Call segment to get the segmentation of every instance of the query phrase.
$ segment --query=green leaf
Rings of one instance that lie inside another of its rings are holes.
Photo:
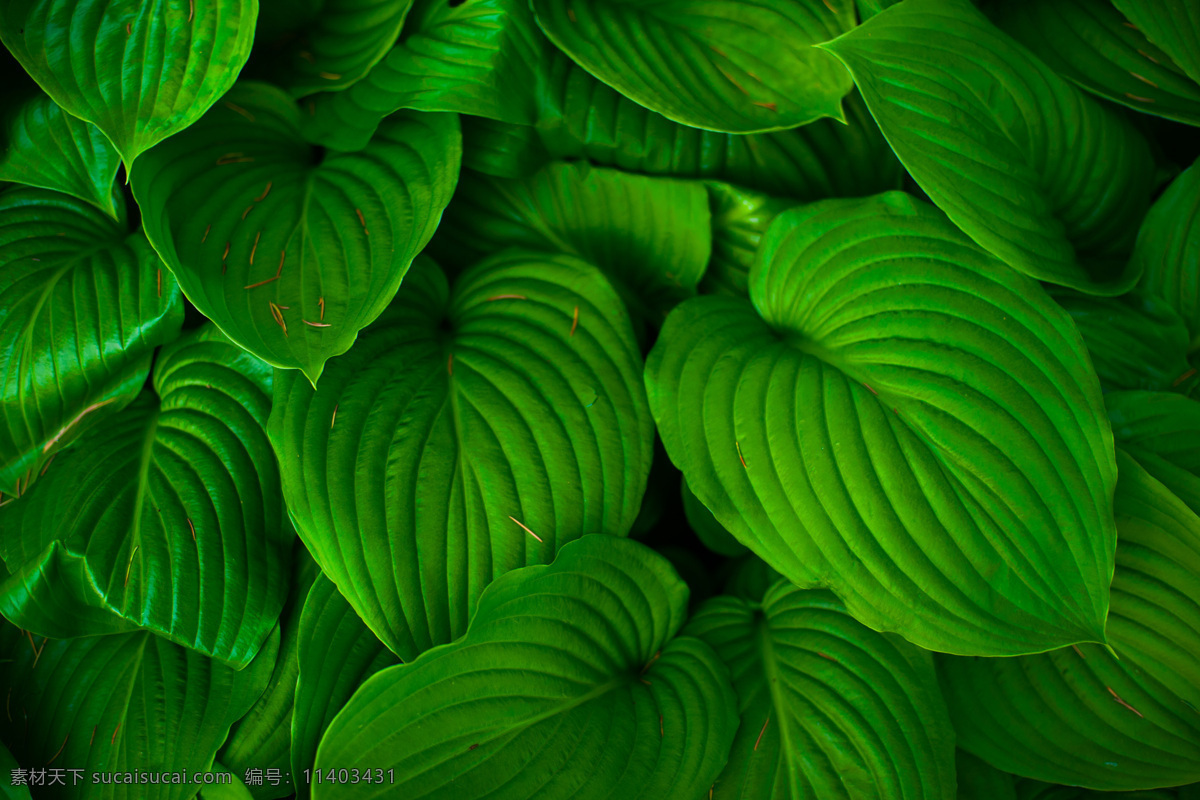
[[[505,123],[482,117],[462,115],[461,119],[464,149],[463,160],[464,170],[470,170],[501,178],[528,178],[553,160],[546,150],[535,128],[531,126]]]
[[[310,783],[303,779],[305,772],[313,769],[319,741],[332,720],[363,682],[381,669],[398,663],[396,656],[369,630],[330,580],[322,574],[316,578],[305,600],[300,620],[297,652],[299,668],[291,726],[291,773],[300,800],[310,797]]]
[[[1002,770],[1048,782],[1071,784],[1105,791],[1151,789],[1200,780],[1200,686],[1193,678],[1200,657],[1200,518],[1125,453],[1118,451],[1119,478],[1115,508],[1119,534],[1108,629],[1110,642],[1120,661],[1100,646],[1083,644],[1038,655],[1001,659],[938,657],[938,668],[960,746]]]
[[[229,783],[217,783],[206,785],[200,790],[199,796],[200,800],[253,800],[254,795],[242,779],[218,762],[213,762],[212,771],[225,773],[230,775],[231,779]]]
[[[708,182],[713,232],[712,257],[700,288],[707,293],[715,293],[746,297],[748,293],[749,272],[761,239],[775,216],[798,203],[788,198],[776,198],[760,192],[745,190],[732,185],[718,182]]]
[[[875,15],[896,4],[899,0],[856,0],[856,6],[861,20],[864,21]]]
[[[13,774],[18,768],[18,764],[4,744],[0,741],[0,796],[6,800],[32,800],[27,784],[19,784],[14,781]]]
[[[65,193],[93,204],[115,219],[119,217],[114,201],[114,181],[119,165],[118,153],[97,127],[68,114],[43,93],[39,92],[24,102],[9,109],[3,121],[3,148],[0,152],[0,179]]]
[[[836,5],[824,0],[716,0],[701,4],[677,0],[652,0],[636,3],[613,0],[575,0],[569,4],[547,0],[530,0],[538,22],[551,41],[592,74],[630,99],[681,124],[716,131],[747,133],[793,128],[826,116],[843,119],[840,102],[853,85],[837,62],[810,46],[836,37],[855,26],[855,12],[852,0],[839,0]]]
[[[1194,352],[1200,349],[1200,271],[1195,267],[1200,261],[1200,159],[1177,177],[1156,201],[1145,218],[1140,229],[1133,257],[1137,270],[1142,272],[1140,288],[1162,298],[1182,316],[1190,334],[1190,349]]]
[[[954,732],[937,684],[930,654],[893,635],[876,633],[857,622],[830,592],[803,590],[779,580],[759,603],[724,595],[706,603],[683,631],[710,644],[729,668],[737,691],[741,721],[726,767],[715,783],[714,800],[730,798],[853,800],[866,798],[955,800]]]
[[[726,562],[730,567],[723,593],[755,602],[760,602],[769,588],[782,577],[754,554],[749,554],[735,561]]]
[[[1115,534],[1109,510],[1115,477],[1111,439],[1098,384],[1072,322],[1036,284],[985,254],[932,208],[899,192],[862,200],[830,200],[787,211],[775,218],[763,241],[750,276],[750,301],[716,296],[693,298],[672,311],[646,364],[646,386],[663,443],[698,498],[736,538],[797,585],[832,588],[861,622],[876,630],[893,631],[928,649],[975,655],[1032,653],[1079,641],[1103,641]]]
[[[1021,45],[997,29],[967,0],[906,0],[824,47],[848,65],[867,103],[896,154],[923,191],[973,240],[1008,264],[1035,278],[1095,294],[1120,295],[1137,281],[1137,269],[1126,267],[1137,225],[1148,206],[1155,168],[1148,143],[1126,119],[1057,75]]]
[[[401,115],[390,119],[363,152],[329,155],[316,165],[314,149],[299,135],[299,110],[283,92],[263,83],[237,86],[222,103],[188,131],[147,153],[133,177],[133,192],[143,210],[147,236],[178,278],[187,298],[235,342],[274,366],[301,370],[315,384],[328,358],[347,352],[362,329],[382,312],[396,291],[413,258],[427,244],[454,189],[460,160],[460,135],[453,115]]]
[[[51,764],[82,771],[78,786],[67,772],[64,785],[40,789],[38,797],[79,800],[189,800],[201,786],[191,782],[192,774],[211,770],[214,756],[234,721],[244,714],[265,688],[278,650],[278,637],[273,635],[247,667],[239,671],[144,631],[116,635],[45,641],[35,650],[25,646],[18,628],[5,623],[0,634],[0,652],[12,653],[16,662],[0,665],[0,692],[11,698],[13,719],[22,720],[5,728],[4,737],[20,763],[40,767]],[[183,783],[138,784],[127,774],[147,770],[185,774]],[[100,782],[101,774],[121,773],[124,783]]]
[[[1096,95],[1139,111],[1194,125],[1200,125],[1200,85],[1188,78],[1168,56],[1149,42],[1144,34],[1129,25],[1125,17],[1109,3],[1086,0],[1012,0],[992,5],[991,19],[1057,73]]]
[[[297,98],[317,92],[343,90],[362,80],[376,64],[390,54],[414,0],[325,0],[317,13],[290,37],[282,52],[273,53],[275,82]]]
[[[1134,457],[1141,466],[1195,512],[1200,515],[1200,403],[1174,393],[1132,392],[1111,392],[1105,398],[1116,444]]]
[[[1143,292],[1131,292],[1119,297],[1099,297],[1057,287],[1049,293],[1069,313],[1087,345],[1095,369],[1104,389],[1116,389],[1165,391],[1175,389],[1186,390],[1190,373],[1195,373],[1188,362],[1189,333],[1183,319],[1166,301]]]
[[[116,209],[121,219],[114,220],[82,200],[42,189],[15,187],[0,193],[0,353],[4,366],[0,373],[0,492],[19,497],[48,467],[48,460],[94,426],[135,399],[148,374],[154,348],[177,337],[183,321],[183,303],[179,287],[141,234],[128,234],[123,201]]]
[[[956,753],[957,785],[957,797],[961,800],[1018,800],[1013,777],[1007,773],[1001,772],[975,756],[959,748]]]
[[[96,125],[113,143],[128,171],[139,154],[193,124],[232,86],[250,53],[259,0],[222,0],[214,3],[191,0],[142,0],[114,3],[109,0],[8,0],[0,11],[0,39],[51,98],[70,114]]]
[[[67,638],[141,627],[240,668],[250,662],[275,624],[287,591],[288,549],[294,540],[282,517],[278,471],[264,427],[269,412],[271,371],[261,362],[233,345],[209,325],[159,351],[152,382],[131,405],[82,436],[23,500],[0,517],[0,552],[13,574],[0,586],[0,611],[15,624],[47,636]]]
[[[726,669],[709,646],[690,636],[675,637],[686,614],[688,590],[665,559],[637,542],[595,534],[565,546],[552,565],[530,567],[501,576],[485,590],[465,638],[423,654],[411,664],[389,668],[368,679],[326,731],[316,758],[318,768],[361,762],[395,770],[395,783],[385,787],[316,785],[313,797],[452,797],[456,800],[521,798],[560,799],[698,797],[708,789],[723,764],[736,728],[736,702]]]
[[[1188,0],[1160,0],[1152,3],[1141,0],[1113,0],[1113,4],[1153,43],[1164,51],[1196,82],[1200,84],[1200,8]]]
[[[711,218],[705,188],[697,182],[633,175],[615,169],[595,168],[584,162],[550,164],[529,180],[506,180],[466,172],[438,232],[438,255],[445,254],[455,266],[471,265],[485,256],[512,247],[575,255],[603,269],[635,317],[660,322],[670,308],[693,294],[707,266],[712,245]]]
[[[726,557],[738,557],[748,553],[747,548],[735,538],[717,521],[713,515],[696,497],[688,485],[686,479],[680,481],[683,507],[688,524],[695,533],[703,545],[713,552]]]
[[[562,545],[588,532],[626,535],[638,512],[651,461],[653,428],[640,379],[642,363],[626,310],[598,269],[568,256],[511,251],[481,263],[460,278],[451,292],[440,269],[428,259],[417,262],[393,303],[348,354],[329,363],[329,379],[315,390],[293,373],[278,372],[269,431],[282,467],[284,492],[293,521],[310,552],[372,631],[404,660],[463,635],[482,590],[494,579],[516,567],[548,562]]]
[[[1026,779],[1016,780],[1015,789],[1017,800],[1175,800],[1179,795],[1171,789],[1162,790],[1114,793],[1110,792],[1098,792],[1074,786],[1054,785]]]

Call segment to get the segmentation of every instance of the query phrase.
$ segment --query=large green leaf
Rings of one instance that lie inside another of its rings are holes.
[[[317,754],[318,769],[358,763],[395,770],[395,783],[381,786],[315,786],[315,799],[382,797],[512,800],[697,798],[710,787],[725,760],[736,726],[736,702],[728,671],[710,647],[694,637],[676,636],[686,614],[688,590],[667,561],[641,544],[611,536],[591,535],[565,546],[552,565],[517,570],[500,577],[485,590],[465,638],[430,651],[411,663],[376,673],[355,694],[326,732]]]
[[[528,180],[507,180],[466,172],[435,239],[443,262],[463,266],[509,247],[576,255],[604,270],[635,316],[660,322],[670,308],[693,294],[706,268],[712,246],[711,216],[704,186],[696,182],[628,174],[620,170],[590,167],[586,162],[551,164]]]
[[[1084,644],[1037,655],[1000,659],[938,657],[938,668],[960,746],[1005,771],[1045,781],[1105,790],[1135,790],[1177,785],[1200,780],[1200,683],[1196,676],[1200,658],[1200,518],[1125,453],[1118,451],[1119,476],[1115,508],[1119,534],[1108,629],[1110,642],[1119,660],[1100,646]]]
[[[1126,266],[1137,226],[1148,205],[1154,181],[1153,157],[1146,141],[1123,116],[1072,86],[1009,36],[999,31],[967,0],[905,0],[824,47],[839,57],[850,69],[868,105],[898,157],[928,196],[972,239],[1010,265],[1035,278],[1098,294],[1120,294],[1132,286],[1139,274]]]
[[[741,721],[726,767],[715,783],[714,799],[761,800],[857,800],[861,798],[955,800],[954,732],[936,681],[931,655],[894,635],[876,633],[857,622],[830,592],[799,589],[779,580],[758,603],[725,595],[706,602],[683,631],[708,643],[729,667],[738,696]]]
[[[62,192],[92,203],[115,219],[119,215],[114,200],[114,181],[119,165],[119,157],[109,141],[97,127],[66,113],[45,94],[38,92],[21,103],[9,107],[4,117],[0,143],[0,179]]]
[[[233,84],[250,53],[259,0],[225,0],[201,3],[194,0],[6,0],[0,12],[0,39],[53,100],[70,113],[97,126],[112,142],[128,169],[141,153],[197,121]]]
[[[1200,260],[1200,159],[1178,176],[1156,201],[1145,218],[1139,232],[1133,258],[1142,274],[1140,288],[1164,299],[1182,316],[1191,336],[1190,346],[1193,351],[1200,350],[1200,269],[1196,268]]]
[[[297,651],[299,668],[291,726],[291,774],[300,800],[310,797],[311,782],[303,779],[306,770],[311,774],[321,737],[335,716],[365,680],[383,668],[397,664],[399,660],[366,626],[328,578],[322,575],[316,579],[306,598],[301,615]]]
[[[711,181],[706,184],[709,192],[713,232],[712,256],[702,283],[702,289],[707,292],[746,297],[748,292],[749,272],[761,239],[775,216],[798,203],[788,198],[776,198],[760,192],[747,190],[728,184]]]
[[[140,626],[240,668],[250,662],[274,626],[287,592],[288,548],[294,540],[281,513],[279,473],[264,428],[270,408],[270,368],[230,343],[210,325],[160,350],[153,373],[153,386],[103,426],[89,430],[24,499],[0,516],[0,552],[13,574],[0,585],[0,613],[23,627],[51,637],[85,636]]]
[[[19,783],[15,777],[14,772],[20,768],[6,746],[0,741],[0,796],[6,800],[31,800],[31,796],[27,781]]]
[[[212,769],[214,756],[234,721],[243,715],[265,688],[278,650],[278,636],[270,637],[254,660],[239,671],[144,631],[42,642],[36,648],[23,646],[23,635],[13,626],[2,622],[0,651],[13,655],[14,662],[0,665],[0,691],[9,699],[9,717],[0,734],[20,763],[40,768],[53,765],[67,769],[63,785],[40,787],[38,797],[77,800],[191,800],[199,787],[192,775]],[[150,784],[136,782],[139,777],[131,772],[184,773],[184,782]],[[115,783],[112,774],[117,772],[122,783]]]
[[[348,350],[361,330],[384,311],[414,257],[427,244],[454,189],[460,161],[460,137],[456,120],[452,115],[404,115],[391,118],[361,153],[331,154],[314,164],[315,151],[299,134],[299,109],[282,91],[263,83],[237,86],[222,103],[189,130],[147,153],[133,177],[133,191],[142,209],[147,236],[177,276],[186,296],[235,342],[274,366],[301,370],[315,384],[327,360]]]
[[[856,617],[875,630],[894,631],[929,649],[977,656],[1035,652],[1080,641],[1103,641],[1115,535],[1110,510],[1115,474],[1111,438],[1097,381],[1073,324],[1036,283],[994,260],[948,223],[937,210],[900,192],[862,200],[827,200],[778,215],[764,238],[750,276],[750,301],[718,296],[695,297],[672,311],[646,364],[646,382],[652,410],[667,450],[702,503],[741,541],[797,585],[833,588]]]
[[[1174,393],[1132,392],[1111,392],[1105,398],[1116,444],[1137,460],[1142,467],[1188,505],[1195,513],[1200,514],[1200,403]]]
[[[1109,3],[1090,0],[1008,0],[992,5],[991,18],[1003,29],[1028,48],[1053,70],[1096,95],[1143,112],[1200,126],[1200,85],[1189,78],[1167,55],[1152,44]]]
[[[1018,800],[1012,775],[996,769],[975,756],[959,748],[956,753],[957,793],[959,800]]]
[[[563,544],[589,532],[625,535],[637,515],[651,462],[653,429],[641,382],[641,359],[623,303],[599,270],[572,257],[511,251],[476,265],[450,289],[440,269],[429,260],[418,261],[391,306],[348,354],[329,363],[329,379],[315,390],[293,373],[278,372],[269,431],[282,467],[284,492],[293,521],[314,558],[374,633],[404,660],[463,635],[481,592],[494,579],[516,567],[548,562]]]
[[[1153,43],[1164,51],[1196,82],[1200,84],[1200,8],[1191,0],[1158,0],[1151,2],[1144,0],[1113,0],[1114,5]]]
[[[853,88],[849,77],[836,61],[810,46],[833,38],[855,26],[855,11],[852,0],[841,0],[835,5],[825,0],[710,0],[701,4],[684,0],[574,0],[570,4],[553,0],[530,0],[539,24],[553,42],[598,79],[640,104],[682,124],[710,130],[746,133],[792,128],[827,116],[842,119],[840,100]]]
[[[184,320],[180,288],[141,234],[129,234],[122,201],[117,208],[120,219],[115,221],[90,204],[60,193],[40,189],[13,187],[0,195],[0,378],[0,493],[18,496],[48,468],[48,460],[88,430],[132,401],[145,382],[154,348],[176,337]]]
[[[696,497],[688,485],[686,479],[682,479],[680,483],[683,509],[688,524],[703,545],[719,555],[732,558],[742,556],[748,552],[746,547],[729,533],[715,518],[712,514]]]

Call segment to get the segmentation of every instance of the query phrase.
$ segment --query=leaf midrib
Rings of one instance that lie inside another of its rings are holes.
[[[765,612],[759,611],[755,633],[758,638],[759,651],[763,664],[763,671],[771,701],[771,717],[776,717],[781,739],[781,753],[787,777],[788,796],[792,798],[800,797],[795,782],[795,775],[789,755],[792,751],[791,737],[786,713],[783,713],[784,701],[778,687],[780,678],[773,645],[771,640],[769,620]]]

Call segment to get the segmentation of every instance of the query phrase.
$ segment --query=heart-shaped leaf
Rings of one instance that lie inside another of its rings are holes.
[[[797,585],[833,588],[856,618],[876,630],[893,631],[928,649],[984,656],[1034,652],[1079,641],[1103,641],[1115,535],[1109,509],[1115,477],[1111,439],[1099,387],[1083,344],[1068,318],[1037,284],[987,255],[946,221],[937,210],[900,192],[868,199],[823,201],[782,213],[771,223],[750,276],[750,301],[712,295],[688,300],[671,313],[646,364],[646,385],[663,444],[699,499],[732,534]]]
[[[1153,43],[1167,53],[1178,66],[1196,82],[1200,84],[1200,9],[1191,0],[1160,0],[1156,3],[1143,0],[1113,0],[1113,4]]]
[[[898,157],[927,195],[971,238],[1005,262],[1032,277],[1096,294],[1119,295],[1136,283],[1138,270],[1126,267],[1136,227],[1148,206],[1155,173],[1149,144],[1123,116],[1080,91],[988,21],[968,0],[905,0],[824,47],[839,57],[850,69],[868,105]]]
[[[1200,261],[1200,159],[1176,178],[1156,201],[1145,218],[1139,232],[1133,258],[1142,274],[1140,288],[1164,299],[1182,316],[1191,336],[1190,350],[1200,349],[1200,271],[1195,267]]]
[[[1119,660],[1102,647],[1087,644],[1019,658],[993,659],[938,657],[938,668],[960,746],[1005,771],[1041,780],[1109,791],[1159,788],[1200,781],[1200,684],[1195,681],[1196,664],[1200,662],[1200,518],[1121,450],[1117,452],[1120,472],[1115,507],[1119,536],[1108,626],[1109,640]]]
[[[593,168],[585,162],[551,164],[529,180],[505,180],[467,172],[438,232],[439,254],[449,255],[457,266],[467,265],[508,247],[576,255],[604,270],[635,316],[659,323],[669,309],[683,299],[694,294],[707,265],[712,245],[708,197],[703,186],[697,182],[633,175],[615,169]]]
[[[713,232],[712,256],[701,286],[706,293],[721,293],[745,298],[748,293],[749,272],[761,239],[776,215],[798,204],[792,199],[774,197],[721,182],[708,182]]]
[[[54,101],[73,115],[96,125],[112,142],[128,170],[140,153],[193,124],[232,86],[250,53],[259,0],[222,0],[216,3],[186,0],[8,0],[0,11],[0,39]]]
[[[454,189],[460,161],[460,134],[452,115],[401,115],[391,118],[362,152],[329,155],[316,165],[314,148],[299,135],[299,109],[282,91],[264,84],[241,85],[190,130],[147,153],[133,177],[133,191],[143,212],[147,236],[180,281],[185,295],[235,342],[274,366],[301,370],[315,384],[327,360],[348,350],[361,330],[384,311],[414,257],[427,244]]]
[[[856,25],[852,0],[840,0],[836,5],[826,0],[715,0],[701,4],[679,0],[646,0],[634,4],[623,0],[574,0],[570,4],[548,0],[530,0],[539,24],[553,43],[600,80],[636,102],[682,124],[709,130],[748,133],[791,128],[828,116],[842,119],[840,101],[853,87],[843,68],[810,45],[832,39]]]
[[[463,635],[482,589],[511,568],[551,561],[559,547],[587,532],[626,535],[638,511],[651,463],[653,428],[640,379],[642,363],[626,310],[599,270],[572,257],[512,251],[481,263],[460,278],[451,292],[440,269],[429,260],[418,261],[393,303],[347,355],[329,363],[330,379],[315,390],[295,374],[279,372],[269,430],[279,458],[289,512],[310,552],[372,631],[404,660]]]
[[[62,192],[92,203],[115,219],[119,216],[114,201],[114,181],[119,165],[119,157],[109,141],[97,127],[66,113],[45,94],[38,92],[21,104],[9,107],[3,121],[3,140],[0,152],[0,179]]]
[[[857,622],[830,592],[799,589],[780,580],[758,602],[724,595],[707,602],[684,629],[684,635],[699,637],[713,648],[730,669],[738,697],[741,720],[726,767],[715,783],[714,800],[750,798],[781,800],[812,797],[833,800],[867,798],[955,800],[954,732],[937,684],[931,655],[894,635],[876,633]]]
[[[313,770],[319,742],[330,723],[363,682],[381,669],[398,664],[398,659],[366,626],[328,578],[321,574],[314,583],[305,601],[301,615],[297,651],[299,668],[291,726],[291,769],[298,796],[303,800],[311,795],[311,782],[300,778]]]
[[[1175,393],[1133,392],[1110,392],[1105,398],[1116,444],[1134,457],[1142,467],[1188,505],[1195,513],[1200,514],[1200,403]]]
[[[264,428],[270,408],[270,368],[235,346],[209,325],[159,351],[153,373],[153,385],[102,427],[91,428],[26,497],[0,516],[0,552],[13,574],[0,585],[0,611],[12,622],[44,635],[58,637],[86,636],[137,625],[240,668],[250,662],[275,624],[287,591],[288,549],[294,540],[282,516],[278,470]]]
[[[1086,0],[1012,0],[991,5],[991,17],[1000,27],[1033,52],[1054,71],[1098,96],[1143,112],[1200,126],[1200,85],[1191,79],[1163,52],[1149,42],[1144,34],[1128,24],[1126,17],[1109,3]]]
[[[37,797],[67,800],[190,800],[202,784],[194,781],[194,774],[212,769],[214,756],[233,723],[249,709],[266,686],[278,649],[278,635],[271,635],[255,659],[239,671],[144,631],[66,640],[44,640],[24,647],[24,637],[15,626],[0,622],[0,650],[14,659],[0,665],[0,691],[9,699],[10,722],[0,728],[19,763],[40,768],[61,765],[65,772],[59,785],[42,784]],[[161,781],[150,785],[143,776],[152,770]],[[167,782],[160,779],[163,772],[170,772]]]
[[[552,565],[526,568],[501,576],[485,590],[465,638],[421,655],[414,663],[382,670],[367,681],[334,720],[317,751],[317,769],[350,763],[369,763],[395,772],[385,792],[408,798],[584,800],[618,797],[633,800],[668,797],[693,798],[707,792],[725,760],[736,726],[736,702],[727,669],[708,645],[693,637],[676,636],[686,614],[688,590],[667,561],[642,544],[609,536],[591,535],[565,546]],[[313,798],[379,797],[379,787],[315,785]]]
[[[19,496],[48,468],[47,461],[95,425],[134,400],[147,377],[154,348],[176,337],[184,320],[180,288],[141,234],[129,234],[122,200],[116,209],[120,219],[109,218],[94,206],[76,198],[43,189],[13,187],[0,194],[0,353],[4,365],[0,372],[0,493]]]

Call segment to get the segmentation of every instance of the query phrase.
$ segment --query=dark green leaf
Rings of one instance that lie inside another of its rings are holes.
[[[728,557],[740,557],[748,552],[746,546],[737,541],[715,518],[712,513],[696,498],[684,478],[681,482],[682,503],[688,524],[706,548],[720,555]]]
[[[797,204],[794,200],[774,197],[759,192],[747,190],[725,183],[708,182],[713,232],[712,256],[701,286],[702,291],[744,297],[748,295],[749,272],[761,239],[775,216]]]
[[[1177,394],[1145,392],[1112,392],[1105,398],[1116,444],[1134,457],[1142,467],[1188,505],[1195,513],[1200,514],[1200,403]]]
[[[17,784],[13,778],[14,771],[18,769],[18,764],[4,744],[0,741],[0,796],[6,800],[32,800],[27,784]]]
[[[1014,783],[1013,776],[996,769],[977,757],[959,748],[956,752],[957,784],[958,800],[1018,800]]]
[[[1181,315],[1190,333],[1190,349],[1194,352],[1200,349],[1200,269],[1196,268],[1200,261],[1200,160],[1174,180],[1149,211],[1140,229],[1133,258],[1142,274],[1140,288],[1162,298]]]
[[[1114,5],[1153,43],[1164,51],[1196,82],[1200,84],[1200,8],[1191,0],[1157,0],[1151,3],[1144,0],[1113,0]]]

